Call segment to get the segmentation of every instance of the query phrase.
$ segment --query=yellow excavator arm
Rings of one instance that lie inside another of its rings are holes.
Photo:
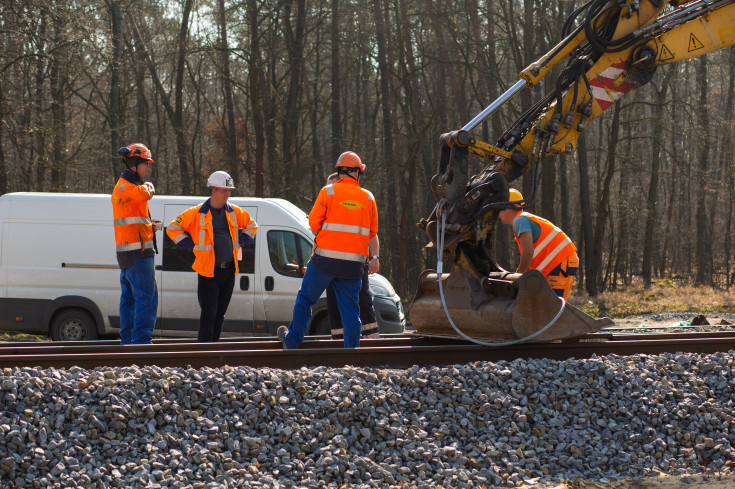
[[[663,0],[630,0],[624,1],[591,0],[571,15],[564,27],[565,38],[548,53],[522,71],[518,82],[461,129],[441,136],[442,155],[438,171],[430,184],[438,203],[430,217],[417,224],[435,241],[435,223],[440,211],[447,213],[446,250],[467,239],[485,248],[498,210],[507,200],[507,184],[528,171],[534,171],[542,157],[553,154],[572,154],[583,128],[624,95],[649,82],[658,66],[692,58],[735,44],[735,0],[697,0],[684,4],[668,3]],[[510,98],[524,88],[536,85],[562,62],[567,63],[557,78],[555,89],[523,114],[493,145],[475,138],[470,133]],[[467,174],[467,157],[470,153],[491,161],[482,171],[471,179]],[[575,29],[574,21],[584,16]]]
[[[497,265],[491,253],[493,232],[499,210],[508,205],[508,184],[526,172],[531,172],[533,193],[526,197],[526,205],[533,204],[539,163],[544,156],[555,154],[572,154],[580,134],[588,124],[627,93],[649,82],[658,66],[692,58],[735,44],[735,0],[696,0],[686,3],[662,0],[590,0],[570,15],[562,30],[563,40],[548,53],[521,72],[519,81],[462,128],[441,136],[441,156],[438,171],[431,181],[431,188],[437,203],[431,214],[417,224],[438,248],[448,274],[429,270],[422,274],[411,311],[411,320],[419,332],[450,336],[450,310],[463,320],[465,327],[481,337],[505,339],[526,336],[556,308],[552,290],[536,285],[538,277],[510,274]],[[478,140],[470,133],[520,90],[535,86],[556,67],[561,67],[554,88],[525,112],[492,144]],[[551,332],[545,331],[540,340],[569,337],[600,326],[579,310],[572,309],[573,315],[562,315]],[[471,178],[468,174],[468,154],[490,160],[485,168]]]

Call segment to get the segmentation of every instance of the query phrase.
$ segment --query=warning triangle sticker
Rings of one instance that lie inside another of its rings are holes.
[[[671,51],[667,48],[665,44],[662,44],[658,59],[660,61],[665,61],[670,60],[674,58],[674,56]]]
[[[702,42],[692,33],[690,35],[689,46],[688,51],[690,52],[701,49],[704,47]]]

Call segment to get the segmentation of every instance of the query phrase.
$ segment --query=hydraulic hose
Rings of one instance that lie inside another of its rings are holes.
[[[488,342],[473,338],[462,332],[454,323],[449,312],[445,301],[442,284],[443,262],[443,253],[445,233],[444,231],[446,222],[446,214],[443,208],[441,214],[442,218],[441,227],[437,226],[437,269],[438,283],[441,301],[445,314],[452,328],[464,339],[473,343],[484,346],[509,346],[525,342],[541,334],[550,328],[559,318],[562,314],[566,304],[566,302],[563,297],[560,298],[561,302],[561,306],[555,317],[551,321],[538,331],[521,339],[502,342]]]

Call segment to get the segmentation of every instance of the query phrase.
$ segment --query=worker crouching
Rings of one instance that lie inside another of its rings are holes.
[[[178,247],[194,252],[195,258],[192,269],[198,273],[198,285],[197,294],[201,311],[198,332],[198,342],[215,342],[219,341],[224,322],[224,318],[234,289],[235,275],[239,272],[238,264],[241,248],[253,242],[258,228],[257,223],[249,216],[248,212],[235,205],[227,203],[234,187],[232,178],[225,171],[216,171],[208,178],[207,185],[210,189],[210,198],[203,203],[185,211],[168,225],[167,234]]]
[[[520,262],[516,272],[522,273],[531,268],[541,271],[547,279],[551,287],[558,296],[568,299],[574,279],[579,266],[579,258],[576,252],[576,248],[569,237],[560,229],[547,220],[522,210],[523,200],[522,194],[517,189],[509,189],[509,196],[510,206],[500,211],[499,216],[502,223],[512,225],[514,235],[521,253]]]
[[[369,240],[377,234],[378,217],[375,199],[369,191],[360,187],[359,178],[366,168],[356,153],[347,151],[340,156],[335,166],[341,178],[335,183],[322,188],[309,215],[310,226],[316,237],[315,250],[310,260],[294,305],[292,320],[288,328],[281,326],[277,331],[285,349],[297,348],[302,342],[311,316],[311,309],[331,282],[333,286],[343,324],[344,346],[348,348],[359,347],[361,327],[358,298],[362,284],[365,263],[368,257]]]

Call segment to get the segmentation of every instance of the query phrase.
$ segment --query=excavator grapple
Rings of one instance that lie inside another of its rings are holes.
[[[563,303],[552,290],[544,276],[538,270],[529,270],[521,275],[499,272],[480,280],[469,271],[460,267],[455,267],[450,274],[442,274],[443,293],[449,315],[462,333],[474,339],[486,342],[503,342],[522,341],[538,332],[561,313],[553,324],[527,341],[540,342],[571,338],[593,332],[614,323],[610,318],[595,319],[568,303]],[[443,307],[438,285],[438,274],[433,270],[425,270],[419,278],[418,291],[411,306],[411,321],[418,334],[425,336],[455,338],[459,336],[450,324]]]

